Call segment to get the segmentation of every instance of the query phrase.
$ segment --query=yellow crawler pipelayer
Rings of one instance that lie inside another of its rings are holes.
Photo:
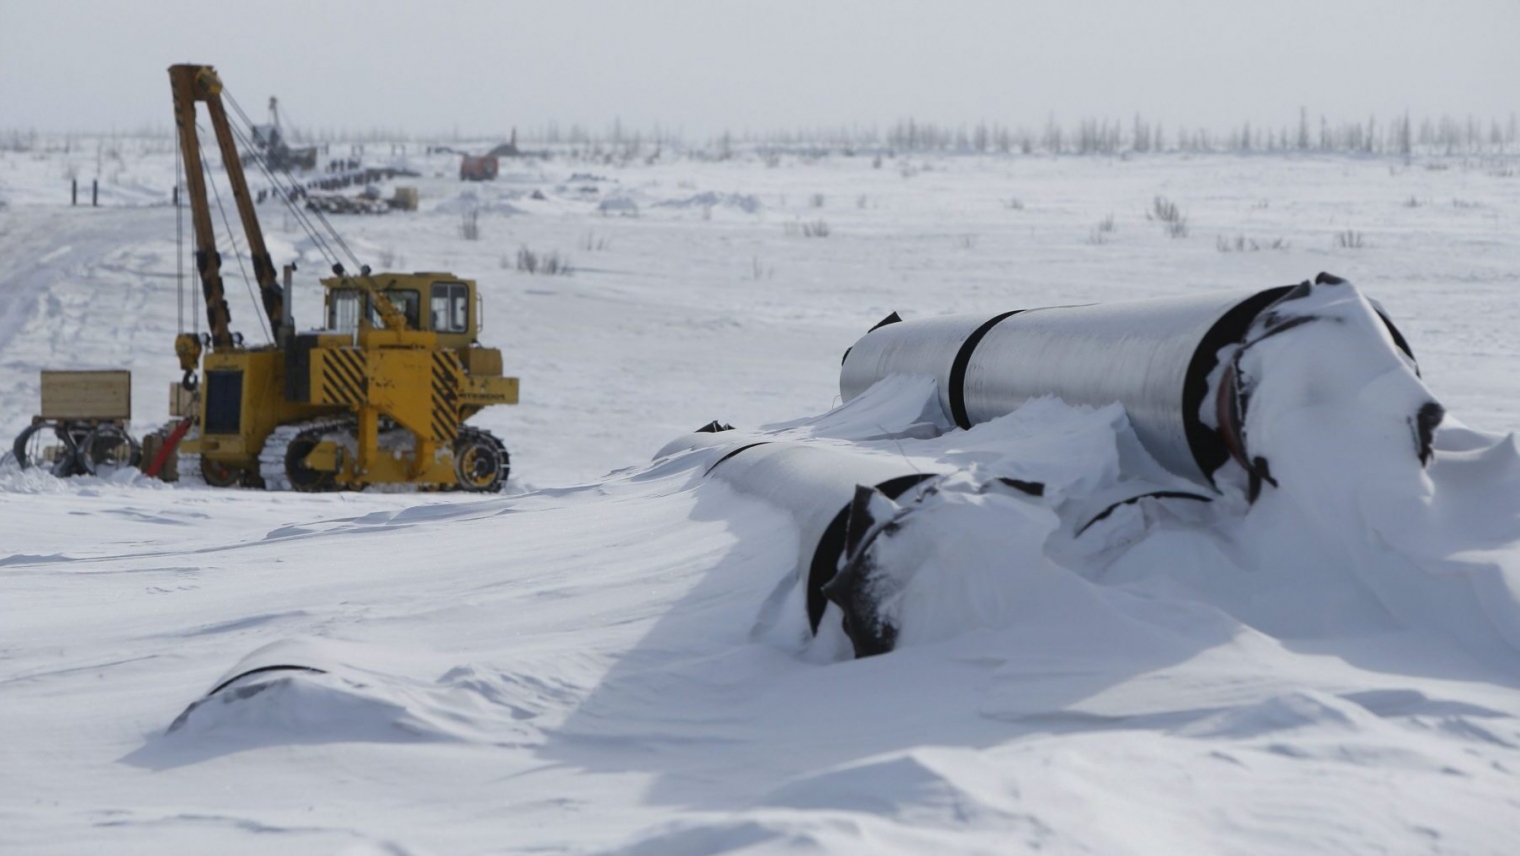
[[[479,302],[476,282],[444,273],[381,273],[323,278],[325,330],[296,334],[285,306],[292,268],[286,267],[284,287],[276,281],[221,100],[221,83],[210,66],[176,65],[169,69],[196,241],[196,260],[210,328],[208,353],[193,334],[181,333],[174,345],[188,384],[198,368],[205,374],[194,406],[199,432],[181,445],[183,453],[200,455],[201,472],[211,485],[256,484],[302,490],[355,489],[378,484],[498,491],[507,474],[507,455],[499,439],[461,424],[486,406],[518,402],[518,378],[503,376],[500,350],[478,346]],[[275,345],[246,347],[231,333],[195,123],[195,103],[206,104],[242,221]]]

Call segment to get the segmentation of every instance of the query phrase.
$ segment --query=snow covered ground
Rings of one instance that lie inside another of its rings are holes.
[[[457,183],[453,157],[411,155],[422,211],[335,222],[376,269],[451,270],[481,281],[488,341],[523,380],[521,405],[480,414],[513,452],[512,495],[489,498],[384,494],[312,496],[181,488],[129,477],[62,482],[36,473],[0,472],[0,822],[5,852],[487,853],[492,852],[1510,852],[1520,800],[1520,650],[1476,644],[1452,624],[1515,620],[1520,567],[1514,543],[1469,544],[1463,561],[1497,568],[1479,608],[1422,607],[1365,579],[1385,545],[1341,532],[1347,563],[1294,566],[1295,550],[1231,554],[1249,540],[1160,527],[1109,565],[1039,580],[1010,569],[1019,597],[1003,621],[859,661],[810,657],[751,634],[762,604],[796,561],[798,533],[780,510],[702,478],[702,455],[649,462],[664,443],[716,417],[750,430],[831,410],[842,351],[892,309],[907,317],[1288,284],[1331,270],[1382,302],[1418,354],[1424,382],[1455,418],[1490,433],[1520,430],[1519,178],[1506,160],[1154,156],[1129,159],[838,156],[610,164],[556,160],[505,165],[498,183]],[[164,421],[178,320],[171,149],[101,159],[90,149],[70,155],[0,152],[0,437],[11,438],[36,410],[38,368],[131,367],[138,430]],[[263,214],[277,264],[297,256],[314,276],[318,256],[272,203]],[[1079,412],[1025,417],[1027,430],[1110,438],[1123,429]],[[101,168],[103,208],[66,208],[69,158],[86,179]],[[569,256],[572,276],[527,275],[513,266],[520,247]],[[1173,239],[1145,214],[1160,195],[1182,206],[1191,234]],[[1512,491],[1479,508],[1436,506],[1504,528],[1516,518]],[[186,714],[211,689],[252,667],[315,666],[228,688]],[[230,276],[234,326],[260,340],[252,302]],[[297,283],[296,318],[314,322],[317,285]],[[462,211],[479,210],[481,239],[460,236]],[[1500,453],[1484,478],[1514,488]]]

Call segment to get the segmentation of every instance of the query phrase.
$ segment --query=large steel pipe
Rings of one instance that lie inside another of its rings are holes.
[[[927,472],[922,461],[913,462],[902,457],[857,452],[842,448],[786,442],[741,442],[725,452],[706,470],[707,477],[720,480],[739,492],[765,501],[792,516],[800,535],[799,550],[795,568],[796,582],[805,587],[807,612],[811,628],[816,632],[828,603],[821,588],[834,577],[843,557],[849,509],[858,485],[873,487],[895,500],[937,474],[950,470],[946,466]]]
[[[1007,414],[1031,398],[1052,394],[1074,405],[1123,404],[1141,442],[1158,462],[1178,475],[1212,487],[1214,472],[1227,461],[1238,440],[1205,421],[1204,412],[1216,413],[1215,401],[1206,402],[1221,348],[1243,340],[1254,319],[1295,288],[1286,286],[1248,293],[1217,294],[1016,311],[990,316],[959,315],[893,323],[871,330],[846,353],[839,383],[846,402],[891,374],[927,375],[937,379],[946,416],[963,429]],[[1213,388],[1223,395],[1233,395],[1215,375]],[[1403,338],[1388,324],[1395,341],[1408,353]],[[1339,283],[1338,279],[1322,274],[1320,282]]]

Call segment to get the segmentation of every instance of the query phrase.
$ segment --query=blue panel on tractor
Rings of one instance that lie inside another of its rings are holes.
[[[238,434],[240,429],[243,377],[242,371],[209,371],[207,375],[205,393],[207,397],[206,403],[204,433],[209,434]]]

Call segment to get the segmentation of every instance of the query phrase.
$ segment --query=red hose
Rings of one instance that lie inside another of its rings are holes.
[[[190,416],[181,421],[167,437],[164,443],[157,452],[145,473],[147,477],[156,477],[167,462],[169,455],[175,451],[178,445],[191,426],[193,420]]]

